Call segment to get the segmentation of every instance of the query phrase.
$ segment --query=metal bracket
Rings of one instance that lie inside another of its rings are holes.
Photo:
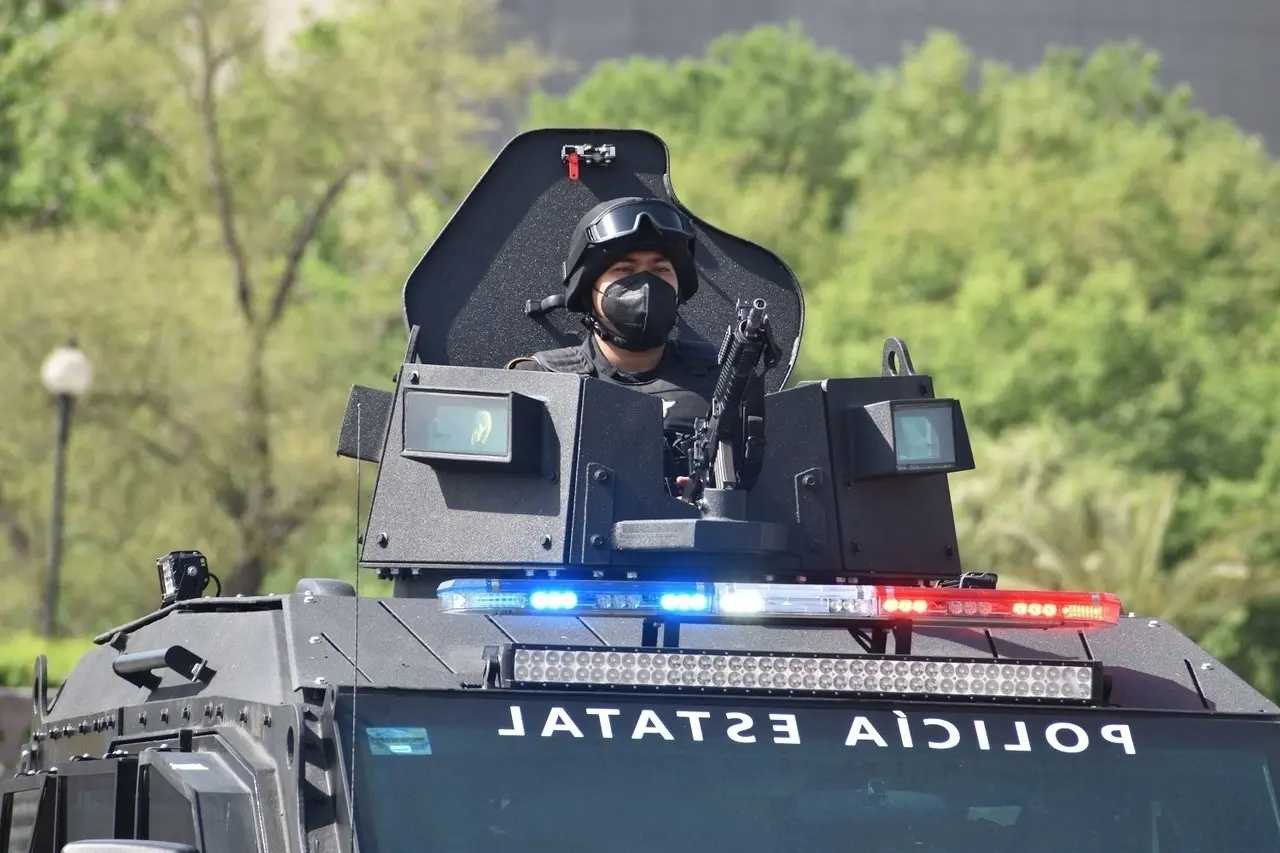
[[[557,308],[562,308],[565,302],[565,298],[563,294],[552,294],[539,301],[532,300],[527,300],[524,308],[526,316],[533,318],[539,317],[548,313]]]
[[[215,674],[207,661],[182,646],[175,646],[147,651],[122,654],[112,661],[112,669],[119,676],[140,687],[153,691],[161,682],[161,677],[154,672],[159,669],[169,669],[190,681],[208,684]]]
[[[420,359],[417,351],[417,347],[420,330],[419,325],[413,325],[409,331],[408,340],[405,353],[403,360],[404,363],[420,363]],[[398,382],[398,376],[396,381]]]
[[[944,581],[939,584],[944,587],[953,586],[960,588],[985,589],[996,589],[998,584],[998,577],[995,573],[987,572],[964,572],[959,579],[952,581]]]
[[[804,540],[802,546],[807,553],[820,554],[827,548],[826,533],[826,509],[822,501],[821,490],[825,482],[825,474],[821,468],[812,468],[801,472],[794,477],[796,501],[795,516]]]
[[[916,374],[906,343],[899,337],[888,337],[885,342],[882,352],[882,377],[901,376],[912,376]]]
[[[579,161],[598,165],[610,165],[616,157],[616,146],[609,144],[594,145],[590,144],[580,144],[578,145],[566,145],[562,147],[561,160],[567,162],[571,154],[577,154]]]
[[[888,653],[888,638],[891,632],[894,639],[894,654],[901,655],[910,655],[912,642],[912,627],[910,623],[895,623],[889,629],[879,628],[873,628],[865,632],[861,629],[855,628],[850,628],[850,634],[867,653],[882,655]]]
[[[641,646],[648,648],[680,648],[680,621],[658,617],[644,619],[642,623],[642,633]]]
[[[495,645],[488,645],[482,649],[482,667],[481,680],[478,685],[463,685],[482,689],[494,689],[500,687],[501,665],[503,649]]]
[[[587,465],[583,504],[582,538],[579,544],[582,565],[607,564],[611,562],[611,533],[614,516],[614,486],[616,478],[615,472],[601,464],[593,462]]]
[[[611,164],[616,157],[616,147],[611,144],[580,144],[563,146],[561,152],[561,160],[567,164],[569,179],[575,181],[579,179],[579,169],[582,164],[588,164],[606,166]]]
[[[34,666],[35,674],[32,692],[32,700],[33,712],[37,722],[42,723],[49,711],[48,698],[48,688],[47,657],[42,654],[36,657]]]

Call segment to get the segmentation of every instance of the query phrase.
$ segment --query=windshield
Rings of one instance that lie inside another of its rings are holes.
[[[816,853],[999,853],[1003,851],[1141,853],[1280,852],[1275,781],[1280,772],[1280,724],[1256,720],[1157,716],[1118,711],[914,705],[902,712],[885,705],[601,695],[587,701],[536,694],[412,694],[361,690],[355,710],[356,821],[362,853],[675,853],[812,851]],[[337,708],[350,773],[352,704],[347,696]]]

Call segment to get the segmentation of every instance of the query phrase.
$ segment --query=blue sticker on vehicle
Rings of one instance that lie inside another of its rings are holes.
[[[431,750],[427,730],[420,727],[371,727],[366,730],[371,754],[376,755],[431,755]]]

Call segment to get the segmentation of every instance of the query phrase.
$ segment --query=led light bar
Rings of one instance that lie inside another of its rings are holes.
[[[1085,630],[1116,625],[1120,615],[1120,599],[1107,593],[1003,590],[905,586],[760,584],[748,583],[673,583],[609,581],[558,582],[525,579],[513,580],[454,579],[438,587],[442,613],[501,615],[681,616],[722,621],[764,622],[791,619],[836,622],[907,622],[918,625],[964,625]]]
[[[992,699],[1074,704],[1094,703],[1102,698],[1102,669],[1097,662],[992,661],[929,657],[823,655],[811,653],[778,654],[639,648],[601,650],[583,647],[515,644],[509,647],[503,661],[503,677],[509,687],[520,689],[577,688],[714,693],[785,693],[789,695],[901,697],[973,700]]]

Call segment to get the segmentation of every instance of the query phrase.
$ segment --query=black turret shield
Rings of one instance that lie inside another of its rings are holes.
[[[624,196],[657,197],[672,201],[689,215],[697,233],[698,295],[683,308],[678,336],[719,345],[739,299],[765,298],[775,339],[783,352],[782,363],[766,376],[768,391],[781,389],[796,361],[803,324],[803,300],[798,281],[786,264],[771,251],[714,227],[681,205],[670,185],[668,148],[659,136],[639,130],[541,129],[520,134],[504,147],[411,273],[403,291],[406,325],[420,327],[416,354],[423,363],[500,368],[516,357],[577,342],[584,331],[577,316],[559,308],[531,317],[526,307],[563,293],[564,262],[573,231],[584,214],[601,201]],[[594,152],[612,150],[611,162],[594,162]],[[573,165],[567,155],[580,146],[589,146]],[[706,162],[702,168],[715,169],[715,162]]]

